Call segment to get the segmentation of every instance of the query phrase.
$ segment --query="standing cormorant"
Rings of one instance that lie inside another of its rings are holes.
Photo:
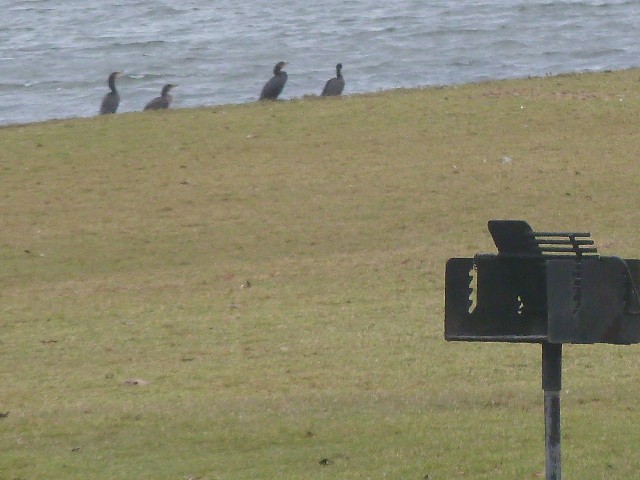
[[[170,105],[174,98],[169,93],[171,89],[178,85],[172,84],[168,84],[163,87],[161,92],[161,96],[155,98],[150,101],[144,108],[144,110],[150,110],[167,109]]]
[[[321,96],[340,96],[345,86],[345,82],[343,77],[341,73],[342,66],[341,62],[336,65],[336,77],[331,79],[327,81],[321,94]]]
[[[114,72],[109,75],[108,80],[108,84],[110,91],[103,98],[100,109],[100,115],[115,113],[119,105],[120,99],[119,93],[117,91],[115,85],[115,80],[121,76],[121,72]]]
[[[286,62],[278,62],[275,66],[273,71],[274,75],[264,86],[260,95],[260,100],[268,99],[272,100],[276,100],[281,93],[287,81],[288,76],[286,72],[282,70],[286,65]]]

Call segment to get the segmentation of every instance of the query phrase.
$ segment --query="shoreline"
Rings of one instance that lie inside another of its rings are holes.
[[[490,79],[459,83],[438,85],[428,85],[412,87],[400,87],[368,92],[360,92],[349,94],[343,94],[342,97],[347,98],[385,94],[386,93],[396,91],[418,91],[428,89],[437,89],[458,88],[469,85],[481,85],[489,83],[494,83],[498,84],[503,82],[522,81],[549,78],[559,78],[584,75],[590,75],[609,74],[617,72],[623,72],[639,70],[640,66],[614,70],[607,69],[599,70],[588,70],[541,75],[534,75],[522,77],[513,77],[498,79]],[[19,128],[45,123],[91,119],[100,115],[95,115],[52,118],[28,122],[6,123],[0,124],[0,129],[10,128],[14,127]],[[237,103],[218,104],[178,107],[172,107],[171,110],[184,110],[215,109],[249,105],[258,102],[257,95],[255,100]],[[313,99],[320,96],[315,94],[308,94],[298,97],[287,98],[278,100],[278,102],[292,102]],[[142,112],[142,109],[138,110],[122,111],[112,115],[116,115],[115,116]]]

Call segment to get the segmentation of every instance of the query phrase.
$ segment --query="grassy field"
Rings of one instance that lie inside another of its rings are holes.
[[[485,225],[491,218],[522,218],[540,230],[590,230],[601,253],[639,258],[640,70],[629,70],[389,92],[325,100],[309,99],[57,121],[0,129],[0,316],[0,414],[0,473],[1,479],[455,479],[520,479],[544,477],[543,428],[539,345],[448,343],[443,340],[444,266],[447,258],[495,251]],[[563,392],[563,472],[570,479],[636,479],[640,470],[640,347],[566,346]]]

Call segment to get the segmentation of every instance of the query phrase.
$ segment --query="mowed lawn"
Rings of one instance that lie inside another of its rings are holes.
[[[537,230],[590,231],[601,254],[640,258],[640,71],[635,69],[318,99],[125,114],[0,128],[0,478],[5,479],[487,479],[544,478],[544,443],[539,345],[448,343],[443,338],[445,260],[495,250],[485,224],[493,218],[526,219]],[[564,350],[563,415],[563,468],[566,478],[629,480],[640,470],[640,346],[567,346]]]

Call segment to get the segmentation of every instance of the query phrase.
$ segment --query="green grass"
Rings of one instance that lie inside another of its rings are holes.
[[[444,267],[447,258],[494,251],[485,223],[491,218],[523,218],[541,230],[591,230],[601,253],[638,258],[640,117],[640,71],[631,70],[412,90],[399,90],[370,95],[126,114],[0,128],[0,263],[0,412],[10,412],[0,420],[0,478],[15,479],[312,479],[453,479],[543,478],[543,428],[539,346],[453,343],[443,341]],[[640,469],[640,389],[636,347],[566,346],[563,403],[564,469],[566,478],[629,479]],[[128,379],[144,379],[148,385],[129,385]]]

